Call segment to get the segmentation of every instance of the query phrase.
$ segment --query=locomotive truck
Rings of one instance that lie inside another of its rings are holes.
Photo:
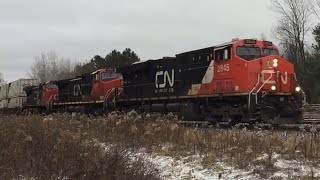
[[[304,92],[298,83],[294,69],[294,65],[280,56],[278,49],[272,42],[252,39],[245,39],[241,40],[235,39],[230,42],[210,47],[177,54],[175,57],[165,57],[161,59],[144,61],[115,69],[103,69],[71,79],[47,82],[39,85],[26,87],[27,99],[22,109],[44,112],[61,111],[72,111],[103,113],[109,112],[117,109],[122,110],[133,109],[143,112],[160,112],[164,113],[173,112],[185,120],[203,120],[213,122],[227,122],[233,124],[242,122],[251,123],[260,122],[277,124],[288,123],[302,123],[303,108],[305,99]]]

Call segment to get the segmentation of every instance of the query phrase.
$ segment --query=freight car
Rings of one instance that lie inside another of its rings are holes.
[[[0,86],[0,111],[3,112],[15,112],[22,109],[23,105],[23,104],[26,100],[27,95],[26,94],[24,90],[25,85],[26,86],[30,86],[37,85],[39,84],[38,80],[34,79],[20,79],[13,82]]]
[[[304,94],[297,81],[293,64],[284,59],[279,55],[278,48],[271,42],[252,39],[236,40],[219,45],[178,54],[174,57],[169,57],[137,63],[116,69],[103,69],[71,79],[49,82],[54,91],[49,91],[46,85],[30,88],[26,110],[31,106],[33,98],[38,97],[35,106],[47,112],[54,111],[73,111],[102,113],[118,109],[134,109],[146,112],[174,112],[186,120],[205,120],[215,122],[227,122],[233,124],[241,122],[262,122],[279,124],[284,123],[302,123],[302,110],[304,103]]]

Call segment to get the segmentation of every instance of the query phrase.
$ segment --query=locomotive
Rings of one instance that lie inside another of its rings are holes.
[[[223,122],[234,124],[243,122],[248,123],[262,122],[275,124],[292,123],[302,123],[303,110],[305,99],[304,92],[298,83],[294,69],[294,65],[280,56],[278,49],[272,42],[253,39],[235,39],[230,42],[210,47],[177,54],[175,57],[168,57],[136,63],[115,69],[103,69],[71,79],[47,82],[36,86],[30,86],[25,88],[27,99],[23,106],[24,109],[43,112],[62,111],[72,111],[104,113],[116,110],[134,109],[143,112],[159,112],[166,113],[171,112],[176,114],[185,120],[199,121],[203,120],[216,123]]]
[[[176,55],[176,57],[159,59],[136,64],[118,69],[123,77],[123,93],[125,97],[119,101],[135,105],[140,105],[144,111],[171,112],[175,112],[181,115],[186,120],[196,120],[203,119],[214,122],[227,122],[233,124],[241,122],[251,123],[262,122],[275,124],[292,123],[301,123],[305,96],[301,88],[298,84],[293,64],[282,58],[279,54],[278,48],[271,42],[267,41],[260,41],[253,39],[246,39],[242,40],[237,40],[212,47],[191,51]]]

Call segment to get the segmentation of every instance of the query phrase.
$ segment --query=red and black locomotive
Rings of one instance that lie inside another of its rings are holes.
[[[183,53],[176,56],[136,63],[126,67],[122,67],[115,70],[105,69],[71,79],[50,82],[43,84],[36,88],[39,93],[34,93],[30,90],[25,108],[35,108],[45,111],[56,111],[63,110],[89,112],[106,112],[118,109],[134,109],[146,112],[172,112],[187,120],[206,120],[216,122],[227,122],[234,123],[245,122],[288,123],[300,123],[302,119],[302,110],[304,103],[304,94],[297,81],[293,64],[284,59],[279,55],[278,48],[269,41],[260,41],[252,39],[235,40],[234,41],[215,46]],[[38,94],[38,104],[31,104],[32,94]]]

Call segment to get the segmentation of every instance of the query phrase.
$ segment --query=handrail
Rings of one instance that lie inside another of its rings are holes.
[[[274,74],[277,72],[274,72],[270,73],[271,75],[268,79],[263,82],[263,83],[255,93],[254,90],[256,90],[257,87],[260,83],[260,74],[258,74],[258,81],[257,83],[250,92],[249,94],[248,101],[248,109],[252,108],[251,107],[251,94],[254,94],[255,96],[255,100],[257,105],[258,103],[258,94],[266,83],[273,77],[273,73]]]
[[[120,91],[118,91],[117,95],[116,93],[112,101],[113,103],[114,108],[116,105],[116,99],[122,91],[122,89],[119,90],[119,89],[119,88],[116,89]]]
[[[274,72],[269,74],[271,74],[271,76],[265,81],[264,82],[260,87],[256,93],[259,93],[262,88],[273,76],[272,75],[276,73]]]
[[[260,82],[260,74],[258,74],[258,82],[257,83],[250,92],[249,94],[248,101],[248,109],[250,109],[251,105],[251,95],[256,88]]]
[[[256,104],[258,104],[258,94],[262,88],[266,83],[267,82],[272,78],[272,74],[261,86],[256,93],[253,93],[257,96],[255,96]]]
[[[111,88],[113,89],[109,89],[105,95],[104,98],[104,100],[107,100],[111,93],[115,88]]]
[[[119,90],[118,88],[118,92],[115,96],[113,100],[114,102],[117,96],[118,98],[119,96],[122,91],[121,89]]]
[[[111,94],[115,89],[116,88],[111,88],[113,89],[109,89],[105,95],[104,97],[104,101],[103,105],[104,107],[102,108],[106,108],[107,107],[107,103],[109,102],[107,102],[109,97]]]
[[[53,104],[54,96],[55,95],[51,95],[47,101],[45,105],[47,109],[51,110],[51,107],[49,107]]]

